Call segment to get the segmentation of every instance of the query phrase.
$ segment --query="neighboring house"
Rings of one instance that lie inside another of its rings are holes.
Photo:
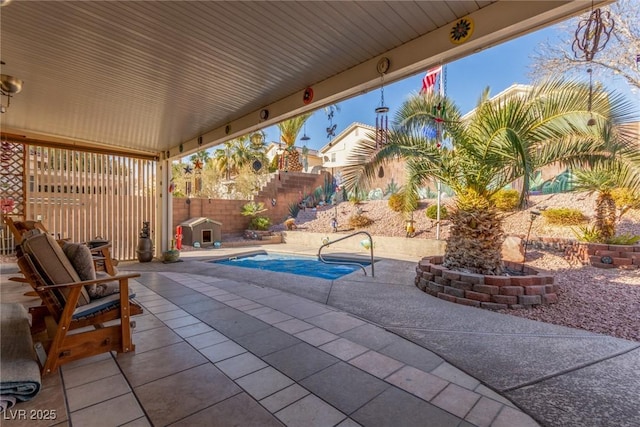
[[[343,168],[348,164],[354,148],[363,140],[372,141],[372,137],[375,133],[375,128],[371,126],[360,123],[354,122],[346,128],[332,140],[319,150],[322,160],[323,167],[334,175],[339,183]],[[394,160],[379,168],[376,178],[370,182],[368,190],[381,189],[384,193],[389,188],[395,186],[400,186],[405,183],[404,160]]]

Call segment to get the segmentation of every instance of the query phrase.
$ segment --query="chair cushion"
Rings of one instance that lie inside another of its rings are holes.
[[[76,319],[88,316],[99,312],[103,310],[108,309],[119,306],[120,302],[120,293],[119,292],[108,295],[102,298],[98,298],[93,300],[88,304],[77,307],[72,316],[73,319]],[[129,294],[129,299],[131,300],[136,296],[130,289]]]
[[[81,281],[80,277],[56,240],[48,234],[43,233],[35,235],[23,240],[21,244],[23,251],[30,255],[43,277],[50,285],[59,284],[67,284]],[[83,287],[78,302],[78,307],[90,303],[90,298],[88,292]],[[67,298],[70,291],[65,289],[62,294]]]

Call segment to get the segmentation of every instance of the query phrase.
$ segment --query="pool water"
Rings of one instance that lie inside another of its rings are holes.
[[[239,267],[249,268],[279,272],[333,280],[361,269],[360,267],[353,265],[326,264],[313,257],[309,257],[294,255],[270,254],[259,254],[244,256],[232,257],[228,259],[209,261],[213,263]],[[371,263],[358,261],[359,264],[366,266]],[[337,259],[332,257],[331,261],[337,261]],[[348,260],[350,263],[354,260]]]

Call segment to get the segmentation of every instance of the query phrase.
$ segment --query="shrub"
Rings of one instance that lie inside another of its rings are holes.
[[[244,216],[255,216],[260,213],[266,211],[266,210],[263,203],[249,202],[242,206],[241,210],[241,214]]]
[[[550,208],[541,212],[543,216],[549,224],[558,225],[577,225],[582,223],[586,221],[587,219],[583,213],[579,209],[565,208]]]
[[[388,205],[390,209],[396,212],[402,212],[404,209],[404,198],[401,194],[395,193],[390,196],[388,200]]]
[[[617,188],[611,191],[611,195],[614,200],[615,204],[618,209],[621,209],[625,207],[634,208],[640,208],[640,194],[635,193],[631,190],[627,188]]]
[[[640,241],[640,236],[636,235],[625,234],[623,235],[618,235],[608,239],[606,243],[616,245],[634,245]]]
[[[362,214],[355,214],[357,215],[352,215],[349,219],[349,226],[353,228],[362,228],[367,226],[373,224],[374,221],[370,218]]]
[[[271,225],[271,220],[267,217],[257,216],[259,217],[253,217],[250,222],[249,227],[249,229],[254,230],[264,231],[268,230]]]
[[[418,206],[417,205],[417,200],[415,200],[411,206],[406,207],[405,194],[403,190],[399,192],[391,195],[388,200],[388,205],[393,211],[398,212],[412,212],[416,210]]]
[[[292,218],[296,218],[300,210],[300,204],[298,203],[290,203],[288,206],[288,210],[291,217]]]
[[[582,242],[593,243],[603,243],[603,239],[601,233],[594,227],[578,227],[578,230],[572,230],[577,239]]]
[[[510,189],[501,189],[493,195],[491,199],[494,205],[498,210],[505,211],[511,211],[515,210],[518,206],[520,197],[520,193],[516,190]]]
[[[429,219],[437,219],[437,205],[431,205],[426,209],[425,214]],[[444,206],[440,206],[440,220],[448,218],[448,211],[446,207]]]

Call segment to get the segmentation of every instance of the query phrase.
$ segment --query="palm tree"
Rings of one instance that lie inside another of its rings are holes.
[[[294,145],[298,135],[305,123],[312,114],[313,113],[306,113],[278,123],[278,128],[280,131],[280,138],[282,143],[285,143],[287,155],[286,153],[287,170],[295,172],[300,172],[304,168],[300,160],[300,156]]]
[[[219,148],[215,150],[214,155],[214,159],[216,164],[219,171],[226,173],[226,181],[230,180],[231,173],[236,171],[236,166],[232,155],[234,151],[234,140],[223,142],[224,148]]]
[[[595,214],[594,229],[598,236],[598,240],[604,243],[608,241],[615,236],[617,223],[619,219],[630,206],[621,206],[619,213],[614,196],[614,190],[624,188],[630,184],[628,178],[630,174],[626,163],[620,164],[613,164],[598,165],[593,168],[583,170],[579,170],[574,173],[575,191],[584,191],[590,193],[597,193],[597,197],[595,203]],[[633,189],[626,187],[633,193]]]
[[[203,164],[201,165],[206,165],[206,164],[210,158],[210,153],[206,150],[200,150],[191,156],[190,159],[191,162],[194,163],[198,160]]]
[[[528,93],[513,93],[494,100],[482,97],[473,113],[464,121],[453,102],[436,94],[411,96],[396,114],[394,126],[389,136],[389,144],[378,150],[372,142],[362,142],[344,173],[347,188],[361,187],[374,177],[380,165],[397,156],[404,157],[407,165],[406,203],[412,203],[417,197],[417,190],[428,178],[435,178],[452,188],[456,195],[456,209],[450,216],[452,225],[445,252],[445,268],[483,274],[502,274],[501,247],[503,239],[502,219],[492,204],[491,195],[521,177],[526,181],[536,169],[557,162],[576,168],[591,164],[624,163],[627,172],[626,181],[640,186],[640,155],[633,146],[638,135],[617,125],[634,118],[634,106],[620,96],[599,91],[593,96],[591,112],[585,109],[590,89],[582,83],[554,80],[532,87]],[[429,136],[425,129],[440,127],[445,144],[439,149],[439,141]],[[596,125],[588,126],[591,115]]]

